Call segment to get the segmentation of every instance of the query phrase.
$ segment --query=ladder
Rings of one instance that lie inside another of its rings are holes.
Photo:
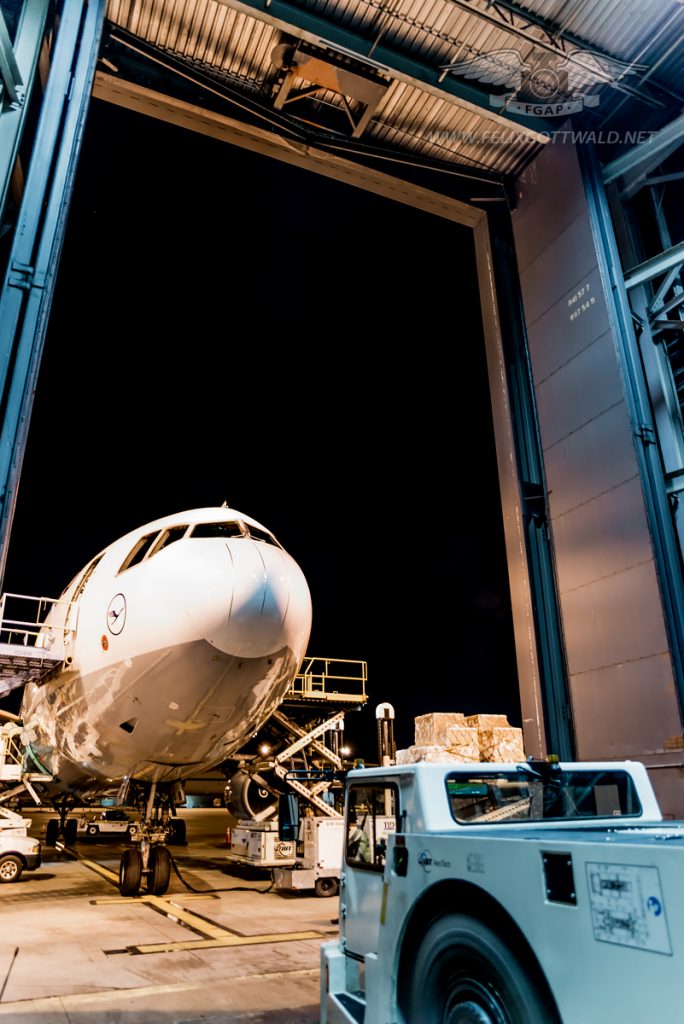
[[[30,747],[23,739],[23,727],[17,720],[0,725],[0,805],[23,792],[28,792],[37,805],[41,804],[40,796],[33,785],[37,782],[49,782],[53,777],[43,768]]]

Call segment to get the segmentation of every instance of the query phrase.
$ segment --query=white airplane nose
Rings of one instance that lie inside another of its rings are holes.
[[[225,632],[220,643],[229,653],[246,657],[260,657],[283,647],[283,637],[290,601],[290,560],[279,547],[244,539],[228,545],[228,550],[233,569],[233,595]]]
[[[277,653],[286,647],[303,656],[311,624],[311,608],[309,591],[303,574],[292,558],[280,547],[242,538],[222,543],[221,559],[225,572],[221,574],[226,584],[230,583],[230,597],[225,587],[212,588],[214,599],[211,611],[203,600],[203,636],[216,648],[236,657],[257,658]]]
[[[218,650],[234,657],[259,658],[276,654],[288,648],[300,661],[305,652],[311,626],[311,600],[305,577],[297,564],[287,552],[276,545],[241,537],[233,539],[209,538],[192,541],[192,574],[187,573],[184,582],[185,604],[195,635],[207,641]]]

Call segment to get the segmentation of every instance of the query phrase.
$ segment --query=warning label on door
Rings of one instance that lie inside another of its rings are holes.
[[[658,869],[650,866],[598,863],[588,862],[586,867],[594,936],[597,941],[633,947],[658,953],[671,955],[672,951]]]

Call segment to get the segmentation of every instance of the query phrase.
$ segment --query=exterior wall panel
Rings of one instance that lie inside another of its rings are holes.
[[[672,763],[673,752],[683,748],[682,728],[653,549],[617,347],[614,339],[577,154],[571,145],[550,144],[518,181],[519,206],[513,217],[546,482],[550,531],[553,545],[578,756],[582,758],[640,758],[653,765]],[[656,785],[662,776],[661,800],[671,801],[674,788],[665,784],[667,772],[653,772]],[[665,812],[683,807],[664,807]]]

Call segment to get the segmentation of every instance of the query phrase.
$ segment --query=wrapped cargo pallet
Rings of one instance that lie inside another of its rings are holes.
[[[522,730],[514,727],[495,727],[480,730],[479,735],[481,760],[485,762],[520,762],[525,760]]]
[[[415,718],[415,746],[447,746],[447,731],[450,726],[466,725],[465,715],[461,713],[432,713]]]
[[[478,729],[463,725],[448,726],[446,733],[446,748],[450,753],[458,755],[464,763],[480,761],[480,743]]]
[[[396,764],[401,765],[412,764],[421,762],[432,763],[462,763],[472,760],[471,758],[463,758],[460,754],[451,752],[442,745],[414,745],[406,749],[397,751]]]

